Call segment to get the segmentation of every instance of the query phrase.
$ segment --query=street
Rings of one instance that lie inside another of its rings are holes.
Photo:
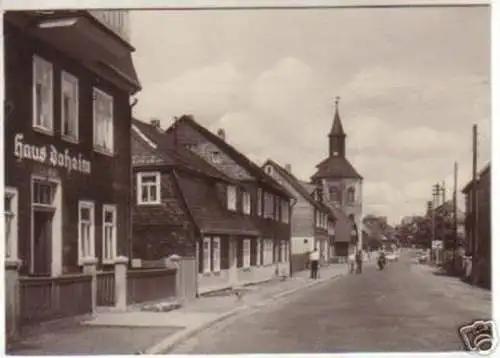
[[[454,351],[464,349],[457,331],[461,325],[479,319],[491,318],[491,292],[469,286],[454,278],[435,275],[430,267],[411,264],[408,256],[403,254],[399,262],[391,263],[385,271],[379,272],[373,266],[367,267],[361,275],[349,275],[317,286],[270,305],[216,325],[178,346],[172,353],[179,354],[227,354],[250,353],[308,353],[377,352]]]

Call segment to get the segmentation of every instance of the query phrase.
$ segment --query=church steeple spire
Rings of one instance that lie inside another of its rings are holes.
[[[336,156],[340,156],[345,157],[345,141],[346,135],[344,131],[340,117],[338,107],[339,109],[339,103],[340,97],[337,96],[335,102],[335,111],[334,118],[331,130],[329,136],[329,157]]]

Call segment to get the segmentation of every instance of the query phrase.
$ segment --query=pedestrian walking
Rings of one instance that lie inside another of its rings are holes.
[[[311,277],[312,279],[316,279],[318,278],[319,260],[319,253],[316,247],[310,254],[309,261],[310,261],[311,273]]]
[[[350,253],[348,257],[348,269],[350,274],[354,273],[355,267],[355,255],[354,253]]]
[[[362,266],[363,258],[362,251],[360,250],[358,250],[356,254],[356,272],[357,274],[361,274],[362,272]]]

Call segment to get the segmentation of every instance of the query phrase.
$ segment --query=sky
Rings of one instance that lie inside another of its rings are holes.
[[[134,60],[143,88],[133,114],[142,120],[160,119],[163,127],[169,127],[175,115],[192,114],[199,123],[214,131],[224,127],[228,142],[258,164],[270,158],[283,165],[290,164],[293,172],[299,179],[308,180],[314,174],[316,165],[328,156],[328,134],[333,120],[335,96],[340,96],[340,114],[347,137],[346,155],[363,178],[363,214],[387,216],[390,223],[397,223],[404,215],[423,214],[434,183],[446,181],[447,198],[452,198],[454,161],[459,164],[458,187],[463,187],[472,177],[472,124],[478,124],[478,170],[490,160],[491,133],[490,112],[490,10],[486,7],[436,7],[429,8],[229,10],[161,11],[135,11],[131,13],[132,42],[136,49]],[[463,206],[463,197],[459,194],[459,202]]]

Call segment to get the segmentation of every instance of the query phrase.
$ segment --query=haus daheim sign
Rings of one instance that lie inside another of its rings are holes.
[[[75,171],[86,174],[91,174],[91,164],[89,160],[84,159],[82,154],[78,152],[78,155],[71,155],[69,149],[64,149],[63,151],[59,151],[54,145],[47,145],[39,146],[30,144],[24,142],[24,135],[20,133],[15,135],[14,142],[14,156],[20,160],[28,159],[39,163],[51,165],[53,167],[66,169],[68,172]]]

